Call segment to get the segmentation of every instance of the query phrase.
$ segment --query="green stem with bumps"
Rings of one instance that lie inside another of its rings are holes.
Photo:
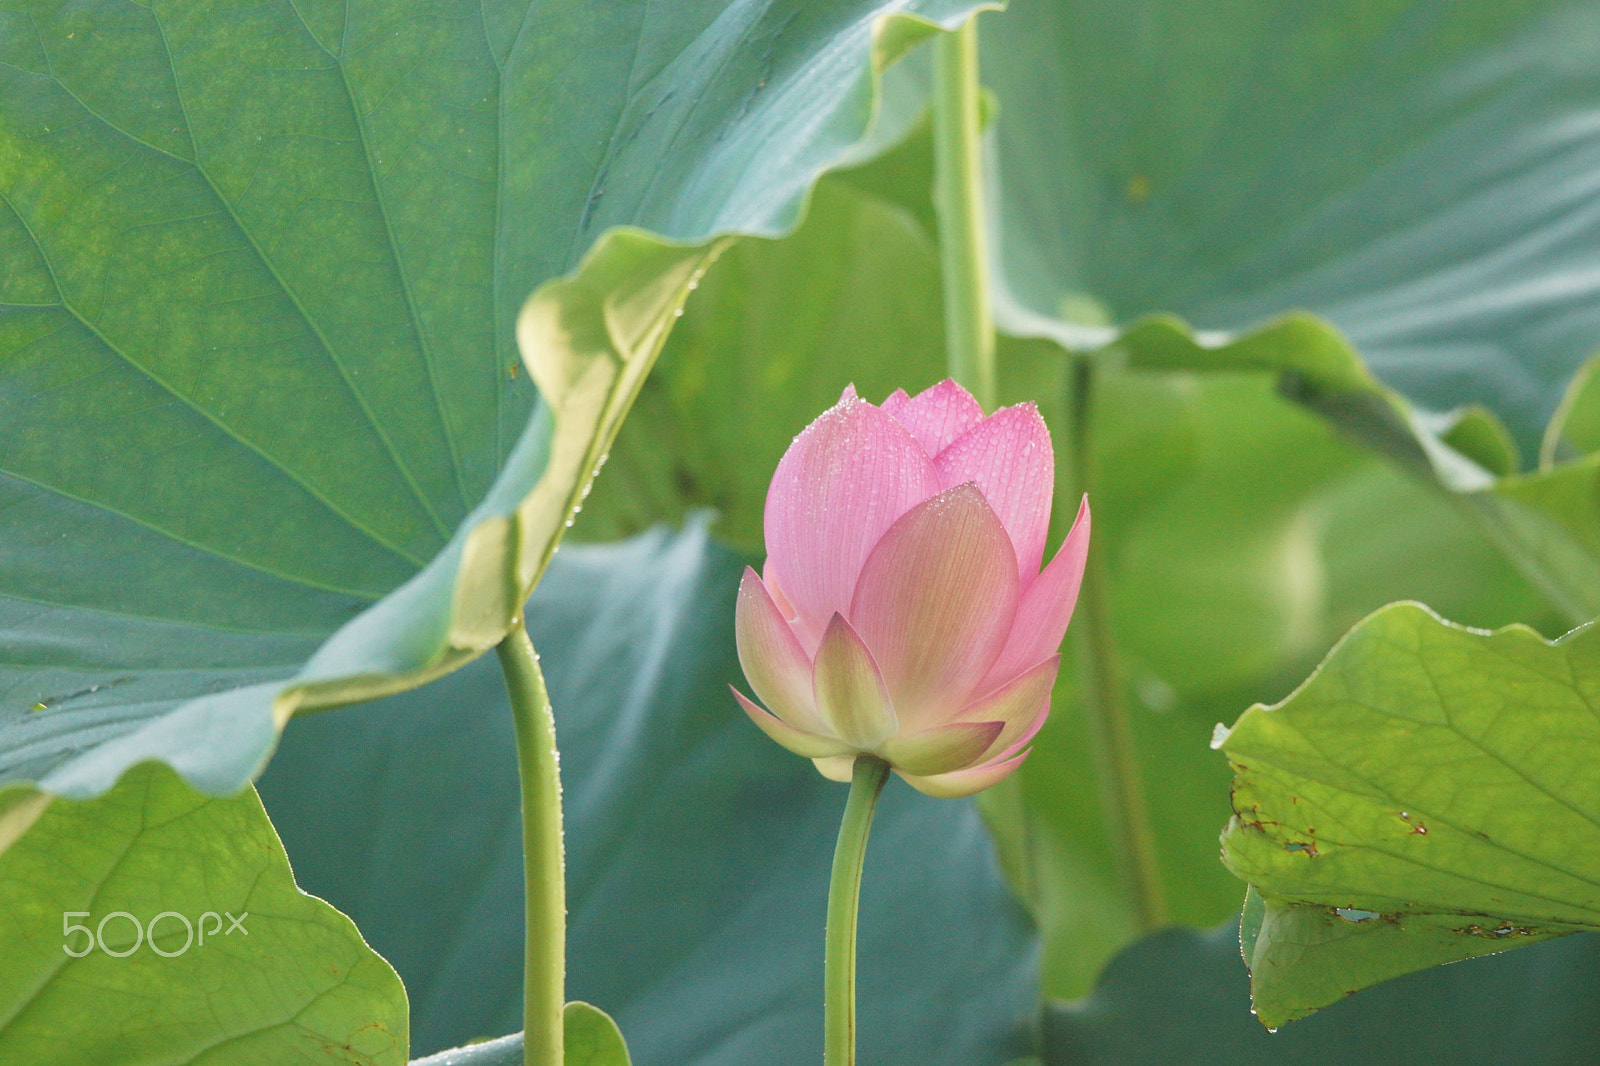
[[[496,649],[508,686],[515,730],[521,791],[525,883],[524,1066],[561,1066],[564,1060],[563,1024],[566,916],[561,785],[553,715],[539,661],[520,616]]]

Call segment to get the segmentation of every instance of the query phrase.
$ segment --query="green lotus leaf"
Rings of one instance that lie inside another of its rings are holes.
[[[593,1005],[579,1001],[567,1003],[563,1013],[565,1056],[565,1066],[631,1066],[631,1061],[624,1041],[614,1020],[606,1013]]]
[[[163,760],[203,792],[234,793],[260,771],[288,717],[413,687],[459,666],[496,642],[551,555],[687,295],[728,234],[779,235],[795,226],[818,174],[873,148],[880,72],[898,55],[973,9],[961,0],[914,4],[694,3],[664,13],[599,5],[447,2],[417,12],[383,3],[275,2],[237,10],[189,0],[136,7],[100,0],[64,7],[27,3],[0,16],[0,524],[0,788],[88,799],[141,760]],[[37,801],[5,799],[6,836],[15,836]]]
[[[297,888],[282,846],[253,791],[221,800],[195,792],[165,766],[146,764],[129,773],[112,792],[83,804],[53,804],[30,833],[0,858],[0,1061],[51,1066],[97,1063],[205,1062],[401,1066],[407,1059],[408,1027],[406,993],[394,971],[370,949],[347,917]]]
[[[1589,770],[1600,747],[1600,642],[1594,629],[1581,629],[1552,644],[1521,625],[1491,633],[1448,624],[1418,605],[1397,604],[1375,613],[1350,632],[1306,683],[1280,705],[1253,707],[1215,741],[1234,767],[1233,816],[1223,837],[1224,862],[1260,894],[1245,910],[1244,943],[1257,1013],[1268,1026],[1301,1016],[1361,987],[1426,966],[1600,927],[1600,784]]]
[[[1600,82],[1594,43],[1600,6],[1586,0],[1426,0],[1422,3],[1345,0],[1308,7],[1288,0],[1243,0],[1225,7],[1185,0],[1146,0],[1109,6],[1062,0],[1016,0],[1004,14],[983,17],[983,79],[1000,100],[993,154],[999,316],[1012,332],[1049,334],[1078,349],[1083,325],[1125,323],[1151,313],[1174,313],[1209,330],[1241,330],[1298,308],[1325,316],[1357,346],[1378,378],[1434,411],[1478,403],[1501,414],[1529,456],[1570,375],[1600,344],[1600,292],[1591,283],[1600,218],[1589,207],[1600,136],[1586,120]]]

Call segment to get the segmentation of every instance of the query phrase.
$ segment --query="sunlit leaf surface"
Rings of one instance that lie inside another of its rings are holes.
[[[297,888],[281,845],[254,792],[219,800],[187,788],[168,768],[150,765],[134,770],[109,794],[84,804],[56,802],[42,816],[36,829],[0,859],[0,1061],[35,1066],[184,1063],[358,1064],[362,1066],[400,1066],[407,1058],[406,994],[393,970],[368,947],[348,918]]]
[[[1297,1017],[1361,987],[1428,965],[1600,927],[1600,781],[1591,771],[1600,749],[1600,644],[1594,629],[1581,630],[1552,645],[1522,626],[1491,633],[1452,626],[1414,604],[1387,607],[1356,627],[1302,687],[1278,707],[1253,707],[1217,739],[1235,770],[1233,818],[1223,839],[1225,863],[1261,893],[1244,911],[1244,943],[1257,1013],[1268,1026]]]

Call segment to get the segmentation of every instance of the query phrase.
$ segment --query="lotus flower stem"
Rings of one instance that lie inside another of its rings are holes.
[[[520,616],[497,650],[508,688],[515,727],[521,789],[525,886],[524,1063],[528,1066],[559,1066],[564,1061],[563,1028],[566,915],[561,790],[553,715],[539,661]]]
[[[859,896],[866,844],[877,803],[889,773],[888,763],[874,756],[864,754],[855,758],[850,789],[834,855],[827,912],[825,966],[825,1066],[855,1066],[856,997],[856,952]]]
[[[1156,849],[1123,694],[1123,678],[1111,629],[1103,553],[1092,553],[1086,562],[1079,598],[1079,655],[1082,703],[1091,736],[1107,833],[1142,930],[1149,931],[1166,923],[1167,915]],[[1093,464],[1091,422],[1095,368],[1090,356],[1075,359],[1071,425],[1073,474],[1081,491],[1091,491]]]
[[[941,35],[937,43],[933,113],[935,164],[934,201],[939,226],[948,362],[951,376],[969,390],[986,412],[996,405],[994,324],[987,275],[980,114],[977,23],[975,15],[955,31]]]

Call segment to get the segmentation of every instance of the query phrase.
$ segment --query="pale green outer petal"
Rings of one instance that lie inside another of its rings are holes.
[[[1009,759],[972,768],[933,776],[919,776],[899,773],[914,789],[937,798],[959,798],[975,794],[995,785],[1017,769],[1032,749],[1029,749]]]
[[[816,732],[825,728],[816,712],[812,692],[812,665],[770,591],[753,570],[747,567],[741,580],[735,615],[736,642],[741,666],[755,694],[778,718],[799,729]]]
[[[969,767],[982,758],[1006,728],[1006,723],[998,721],[963,722],[922,731],[916,734],[895,736],[888,739],[883,746],[883,755],[895,769],[919,776],[939,775]]]
[[[841,615],[835,614],[824,634],[817,654],[813,678],[816,705],[821,717],[837,735],[859,750],[871,751],[898,731],[898,721],[886,687],[871,653],[852,627]]]
[[[795,728],[770,714],[746,698],[736,689],[731,689],[741,707],[756,725],[760,727],[770,738],[791,752],[809,758],[823,758],[853,754],[854,748],[837,738],[823,736]]]
[[[956,717],[963,721],[1001,721],[1007,727],[996,743],[997,754],[1029,739],[1043,715],[1048,712],[1051,693],[1059,669],[1060,657],[1057,653],[1037,664],[979,700],[962,709]]]
[[[855,756],[848,756],[817,758],[813,759],[814,764],[819,772],[828,779],[842,783],[849,783],[852,779]]]

